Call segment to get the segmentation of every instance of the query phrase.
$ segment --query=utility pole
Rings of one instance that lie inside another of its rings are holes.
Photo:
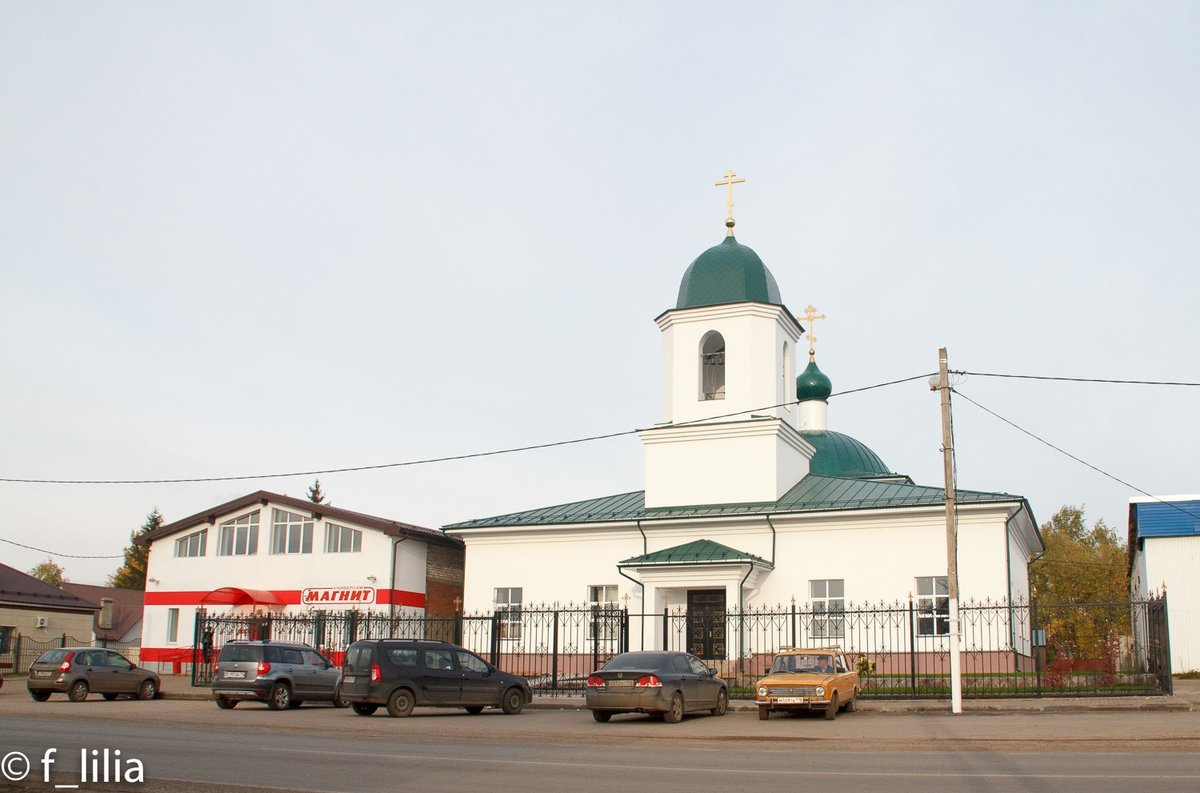
[[[957,537],[955,480],[948,356],[946,348],[939,348],[939,374],[935,390],[940,391],[945,493],[945,515],[947,554],[947,574],[949,609],[949,644],[951,683],[951,705],[953,714],[962,714],[962,695],[960,655],[959,596],[957,565]],[[934,594],[936,603],[936,586]]]

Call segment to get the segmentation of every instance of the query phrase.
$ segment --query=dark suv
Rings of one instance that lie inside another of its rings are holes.
[[[518,714],[532,698],[531,688],[525,678],[502,672],[464,648],[440,641],[391,639],[356,641],[349,647],[343,669],[343,696],[358,715],[370,716],[383,704],[391,716],[402,717],[410,715],[415,706],[462,707],[470,714],[478,714],[486,707],[499,707],[507,714]]]
[[[331,701],[335,707],[345,707],[347,703],[340,696],[341,671],[316,650],[308,645],[263,641],[236,641],[225,644],[221,649],[212,680],[212,691],[215,702],[221,709],[231,709],[241,700],[262,700],[273,710],[298,707],[305,701]]]

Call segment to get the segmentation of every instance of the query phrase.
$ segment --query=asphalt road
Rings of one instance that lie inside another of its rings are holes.
[[[53,790],[57,784],[79,783],[79,750],[120,749],[128,771],[132,757],[144,763],[147,782],[141,785],[85,784],[79,790],[190,792],[269,790],[310,791],[565,791],[777,791],[826,784],[840,791],[987,791],[1128,791],[1132,786],[1157,792],[1200,790],[1200,712],[1118,712],[1042,714],[846,714],[831,724],[819,718],[777,718],[761,723],[753,713],[735,712],[722,717],[694,716],[675,726],[633,715],[597,725],[586,711],[534,710],[515,716],[418,709],[412,718],[358,717],[348,710],[314,706],[276,713],[254,704],[223,712],[208,702],[179,701],[70,703],[58,697],[39,704],[6,688],[0,695],[0,756],[19,751],[31,758],[32,772],[22,784],[0,782],[0,790]],[[41,779],[40,757],[55,747],[58,775],[48,784]]]

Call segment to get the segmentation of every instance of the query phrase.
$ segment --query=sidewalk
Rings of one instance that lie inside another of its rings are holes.
[[[1173,712],[1200,710],[1200,680],[1176,680],[1174,684],[1175,694],[1164,696],[1118,696],[987,699],[964,699],[963,712],[1021,713],[1054,712],[1145,711]],[[860,711],[886,714],[924,712],[946,713],[950,707],[949,700],[863,700],[857,705]],[[195,700],[210,700],[212,695],[207,687],[192,687],[189,676],[162,675],[161,680],[162,697],[168,699]],[[586,708],[583,696],[549,696],[536,694],[529,708],[536,709],[579,710]],[[753,701],[731,700],[730,711],[755,711]]]

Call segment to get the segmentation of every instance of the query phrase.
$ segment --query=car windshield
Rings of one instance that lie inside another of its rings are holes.
[[[790,654],[776,657],[770,669],[770,673],[822,673],[831,672],[833,667],[831,654]]]
[[[658,669],[667,657],[661,653],[626,653],[616,656],[603,666],[604,670]]]

